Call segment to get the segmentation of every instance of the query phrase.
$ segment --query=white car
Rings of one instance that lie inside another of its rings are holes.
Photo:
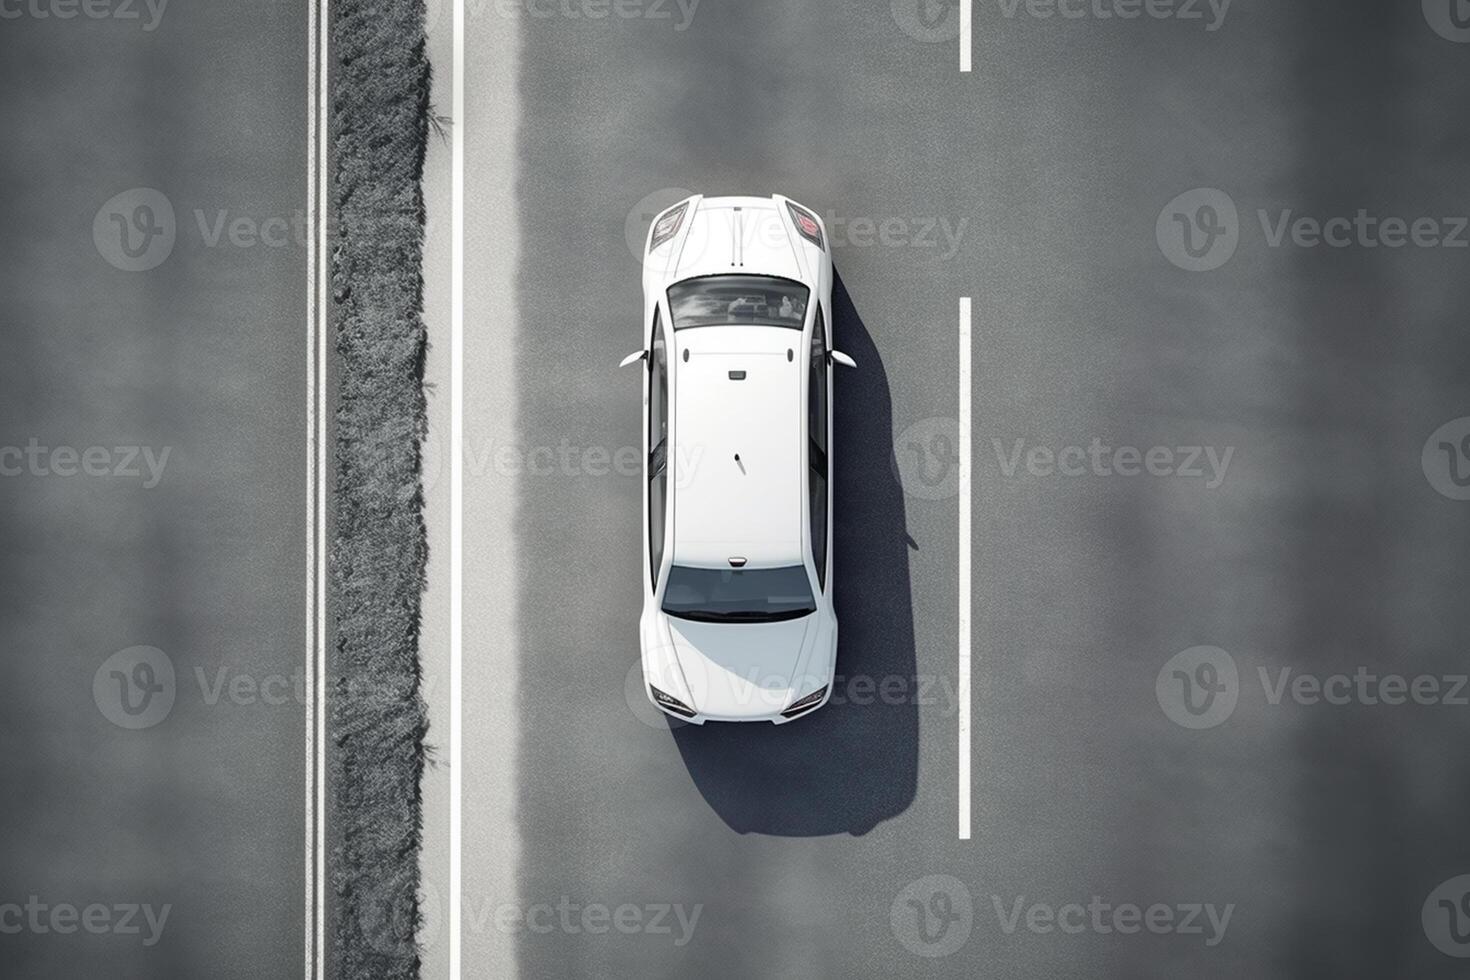
[[[824,225],[813,212],[779,195],[770,198],[694,196],[657,215],[647,239],[643,273],[645,347],[622,362],[644,364],[643,610],[639,626],[646,693],[660,710],[684,721],[791,721],[823,706],[830,696],[835,671],[837,624],[832,598],[832,364],[856,365],[831,346],[833,269]]]

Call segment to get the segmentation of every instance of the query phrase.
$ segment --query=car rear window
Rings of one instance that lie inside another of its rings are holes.
[[[669,288],[668,294],[674,330],[705,326],[736,325],[768,325],[801,330],[804,324],[810,290],[798,282],[776,277],[729,275],[696,278],[677,283]]]

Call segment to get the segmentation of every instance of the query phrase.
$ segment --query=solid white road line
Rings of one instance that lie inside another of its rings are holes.
[[[463,691],[463,569],[464,357],[464,152],[466,111],[465,100],[465,0],[455,0],[453,14],[451,196],[451,410],[450,443],[451,476],[450,529],[450,836],[449,925],[449,959],[451,980],[458,980],[462,974],[462,815],[463,781],[462,711]]]
[[[327,158],[328,0],[313,0],[308,5],[308,118],[307,211],[314,225],[307,244],[308,315],[307,320],[307,422],[307,562],[306,643],[304,675],[306,773],[305,777],[305,975],[308,980],[322,980],[325,964],[325,729],[326,599],[326,505],[325,478],[327,454],[326,357],[327,281],[326,270]]]
[[[971,828],[971,503],[971,298],[965,297],[959,300],[959,335],[958,488],[959,517],[958,586],[959,597],[958,620],[958,832],[960,840],[970,840]]]
[[[330,63],[329,54],[330,0],[319,0],[318,29],[318,98],[317,113],[318,151],[316,192],[319,240],[316,255],[318,329],[317,334],[317,514],[317,690],[322,701],[317,705],[317,833],[316,866],[318,893],[315,928],[317,947],[317,978],[324,977],[326,958],[326,793],[327,716],[325,702],[327,687],[327,647],[329,636],[327,610],[328,550],[327,501],[329,447],[328,364],[329,309],[328,230],[330,207],[328,189],[330,128],[328,123]]]
[[[960,13],[960,72],[970,72],[972,65],[972,0],[961,0]]]

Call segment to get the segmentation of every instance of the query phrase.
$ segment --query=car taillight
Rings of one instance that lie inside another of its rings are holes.
[[[649,248],[652,251],[671,239],[677,234],[688,206],[686,201],[666,213],[659,219],[654,226]]]
[[[804,209],[788,201],[788,208],[797,230],[800,235],[820,249],[825,250],[821,228],[815,217]]]

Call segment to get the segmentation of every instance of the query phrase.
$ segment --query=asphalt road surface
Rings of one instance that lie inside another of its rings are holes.
[[[6,4],[0,30],[5,228],[0,263],[4,299],[0,397],[0,596],[0,669],[6,700],[0,712],[0,857],[0,972],[14,977],[283,977],[300,974],[304,941],[303,714],[307,404],[305,251],[307,16],[302,4]]]
[[[1131,17],[1040,15],[1052,7],[976,3],[973,72],[961,75],[951,6],[706,0],[689,12],[672,4],[470,7],[467,531],[465,961],[468,975],[639,977],[1450,977],[1464,969],[1470,791],[1464,675],[1470,514],[1463,483],[1470,413],[1465,169],[1470,48],[1430,3],[1239,3]],[[789,727],[671,727],[642,708],[636,689],[639,521],[639,439],[638,379],[615,365],[640,343],[638,263],[628,244],[678,192],[791,195],[827,217],[840,279],[835,342],[860,364],[836,378],[836,586],[842,631],[837,701]],[[957,837],[957,303],[973,296],[973,839]]]

